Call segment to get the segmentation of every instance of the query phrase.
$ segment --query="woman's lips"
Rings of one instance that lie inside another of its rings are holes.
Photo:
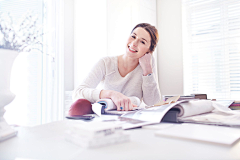
[[[134,49],[133,49],[129,46],[128,45],[129,51],[134,53],[138,51]]]

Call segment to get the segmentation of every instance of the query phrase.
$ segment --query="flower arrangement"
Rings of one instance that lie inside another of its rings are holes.
[[[43,34],[41,25],[37,25],[38,17],[39,16],[33,16],[32,13],[28,12],[20,21],[20,23],[14,23],[12,17],[9,13],[0,13],[0,48],[4,49],[15,50],[19,52],[25,51],[28,52],[34,49],[40,50],[42,52],[42,38]]]

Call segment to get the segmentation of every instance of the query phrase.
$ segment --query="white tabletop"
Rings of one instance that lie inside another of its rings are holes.
[[[64,159],[102,159],[106,160],[119,159],[240,159],[240,141],[231,146],[220,145],[212,143],[200,142],[189,140],[180,139],[155,136],[156,130],[144,128],[133,129],[128,131],[131,135],[131,141],[119,144],[111,145],[99,148],[91,149],[82,148],[65,140],[65,132],[67,129],[67,120],[65,120],[33,127],[19,127],[17,136],[8,140],[4,141],[0,143],[0,159],[14,159],[18,158],[27,159],[55,159],[59,160]]]

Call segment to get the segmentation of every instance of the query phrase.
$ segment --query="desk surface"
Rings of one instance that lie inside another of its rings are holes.
[[[13,159],[17,158],[32,159],[55,159],[59,160],[64,159],[102,159],[106,160],[119,159],[240,159],[240,142],[238,142],[232,146],[227,146],[203,142],[199,142],[188,140],[179,139],[162,137],[158,137],[154,135],[155,130],[143,128],[128,130],[131,136],[130,142],[112,145],[99,148],[91,149],[82,148],[65,140],[65,132],[67,128],[67,120],[61,121],[46,124],[34,127],[19,127],[17,136],[8,140],[4,141],[0,143],[0,159]]]

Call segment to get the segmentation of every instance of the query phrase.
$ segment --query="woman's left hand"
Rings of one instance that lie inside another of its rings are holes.
[[[150,53],[146,53],[145,55],[140,58],[139,59],[139,63],[142,68],[143,72],[143,76],[145,76],[153,72],[152,67],[152,55]]]

